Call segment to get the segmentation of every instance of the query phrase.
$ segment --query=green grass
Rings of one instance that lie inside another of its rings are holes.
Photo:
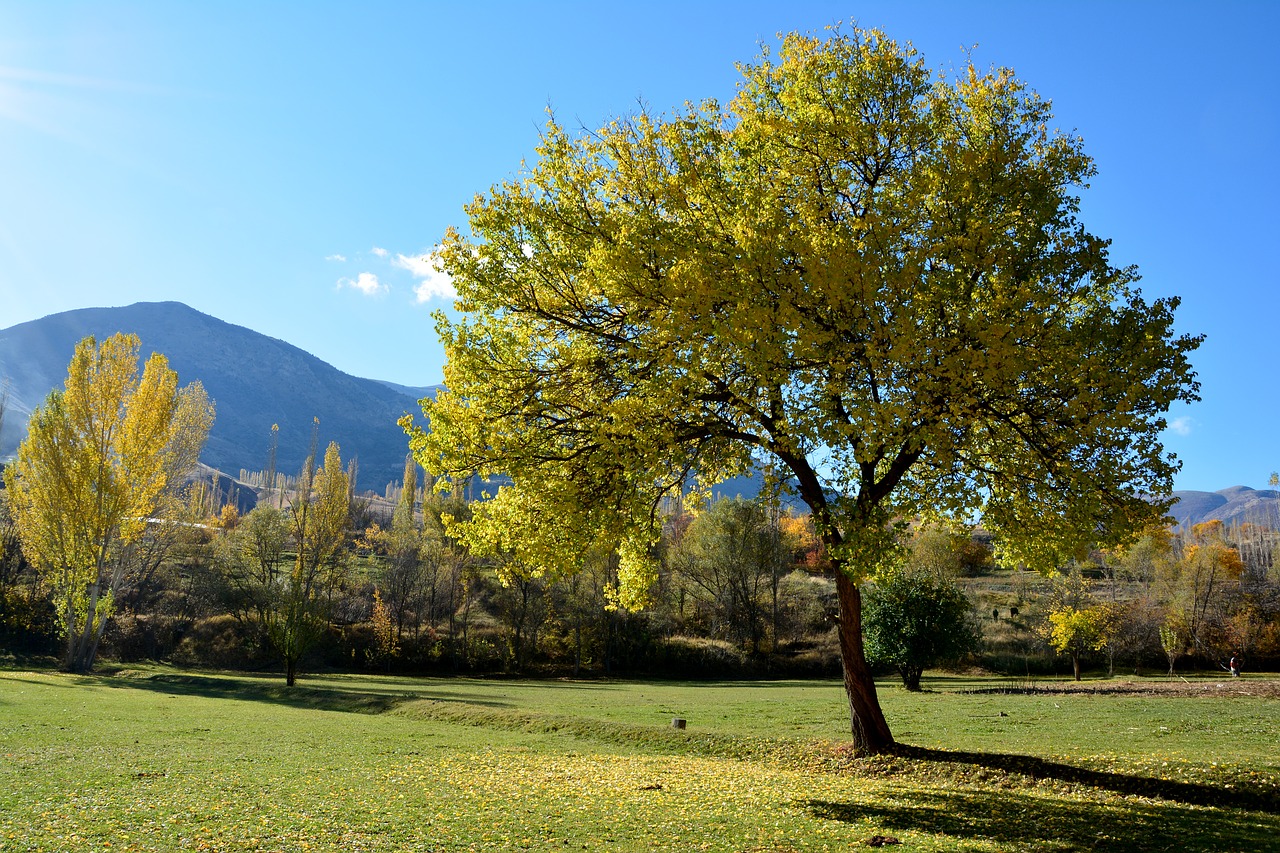
[[[922,696],[882,684],[881,700],[904,750],[900,755],[858,760],[843,750],[848,710],[838,682],[689,683],[589,682],[317,677],[287,691],[279,680],[151,668],[90,677],[0,670],[0,850],[619,850],[806,851],[849,849],[877,835],[896,836],[911,851],[1267,850],[1280,838],[1280,702],[1255,698],[988,694],[963,691],[1003,686],[994,680],[936,678]],[[669,727],[675,715],[689,720],[684,733]]]

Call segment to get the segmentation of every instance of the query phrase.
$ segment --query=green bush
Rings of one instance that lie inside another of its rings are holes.
[[[173,662],[179,665],[222,669],[248,669],[266,664],[268,656],[259,633],[229,614],[223,614],[195,621],[180,639],[172,656]]]

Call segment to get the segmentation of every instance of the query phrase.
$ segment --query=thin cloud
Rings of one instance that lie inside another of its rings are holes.
[[[338,283],[339,289],[346,288],[357,290],[369,297],[381,296],[389,292],[389,286],[380,283],[376,275],[372,273],[365,272],[359,274],[355,280],[349,279],[341,279]]]
[[[1188,416],[1181,416],[1170,422],[1168,426],[1174,433],[1180,436],[1189,436],[1192,432],[1192,419]]]
[[[380,258],[386,258],[389,253],[385,248],[375,246],[370,250],[374,255]]]
[[[333,254],[325,257],[325,261],[338,262],[344,262],[348,259],[344,255],[340,254]]]
[[[439,267],[434,255],[408,256],[399,253],[392,262],[393,266],[407,271],[419,281],[414,290],[418,303],[425,303],[434,299],[453,299],[458,296],[450,276]]]
[[[0,66],[0,80],[29,84],[60,86],[75,89],[86,89],[116,92],[151,94],[182,94],[184,90],[172,87],[143,84],[105,78],[46,72],[34,69],[9,66]]]

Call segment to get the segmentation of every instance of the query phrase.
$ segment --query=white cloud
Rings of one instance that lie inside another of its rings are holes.
[[[386,294],[389,290],[388,286],[379,282],[377,276],[372,273],[365,272],[358,275],[357,279],[342,279],[337,283],[340,289],[345,287],[358,290],[366,296],[378,296]]]
[[[374,246],[371,250],[374,255],[380,258],[386,258],[389,253],[385,248],[378,247]]]
[[[436,273],[434,258],[430,253],[419,256],[409,256],[398,254],[392,262],[392,266],[408,271],[416,278],[427,278]]]
[[[326,261],[340,262],[344,262],[347,260],[345,256],[341,254],[333,254],[325,257]]]
[[[1168,426],[1173,432],[1180,436],[1189,436],[1192,431],[1192,419],[1188,416],[1181,416],[1170,422]]]
[[[450,276],[437,266],[437,261],[431,253],[414,257],[398,254],[392,264],[396,267],[406,270],[415,278],[421,279],[414,289],[418,303],[425,303],[435,298],[452,299],[458,297]]]

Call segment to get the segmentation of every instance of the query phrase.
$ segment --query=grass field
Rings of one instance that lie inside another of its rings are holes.
[[[904,851],[1280,850],[1280,699],[1237,689],[1260,681],[1184,683],[1177,694],[1007,693],[971,692],[1020,686],[992,680],[935,678],[916,696],[884,683],[880,696],[896,736],[908,747],[896,756],[857,760],[843,748],[848,711],[838,682],[648,683],[317,677],[288,692],[279,680],[151,668],[87,677],[0,669],[0,850],[646,850],[773,851],[846,850],[887,835]],[[689,720],[685,732],[669,727],[676,716]]]

